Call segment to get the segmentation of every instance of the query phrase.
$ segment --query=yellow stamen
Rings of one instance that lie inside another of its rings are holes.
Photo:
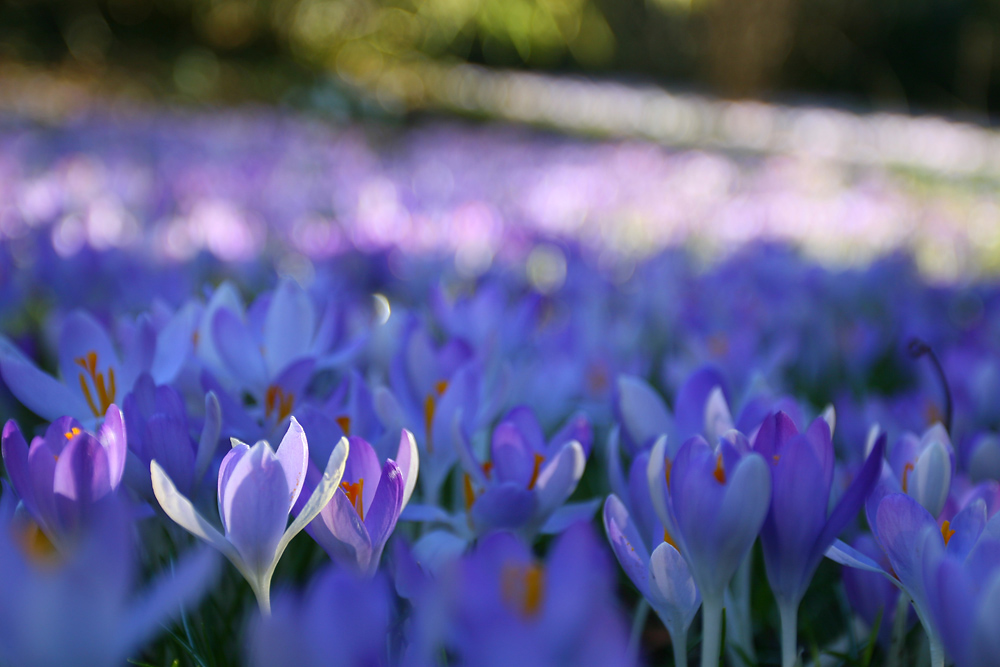
[[[672,462],[666,457],[664,466],[665,470],[665,480],[668,491],[670,488],[670,483],[672,467]]]
[[[275,385],[270,385],[267,389],[265,395],[265,414],[268,419],[273,412],[277,393],[280,389]]]
[[[526,617],[532,617],[540,611],[544,594],[544,570],[540,565],[533,563],[527,566],[509,563],[503,567],[501,575],[501,587],[502,597],[509,606]]]
[[[674,541],[666,528],[664,528],[664,541],[679,551],[679,549],[677,545]]]
[[[536,484],[539,474],[541,465],[546,458],[540,454],[536,453],[534,455],[533,471],[527,489],[532,490]]]
[[[476,499],[476,495],[473,487],[471,478],[468,473],[463,473],[463,493],[466,512],[469,512]]]
[[[282,421],[292,413],[294,405],[295,398],[294,394],[290,392],[286,394],[281,387],[274,385],[270,385],[265,394],[265,417],[269,419],[277,407],[277,421]]]
[[[358,482],[353,484],[345,481],[341,483],[341,487],[354,507],[362,521],[364,520],[363,495],[363,478],[359,478]]]
[[[295,397],[293,393],[289,392],[290,393],[282,395],[282,396],[279,402],[278,417],[278,421],[282,421],[290,415],[291,415],[293,409]]]
[[[78,427],[72,427],[70,430],[64,433],[64,437],[68,440],[70,440],[77,435],[79,435],[81,431]]]
[[[721,484],[726,484],[726,475],[725,470],[723,466],[723,457],[721,453],[717,457],[716,466],[713,474],[716,480]]]
[[[424,409],[424,413],[426,440],[426,446],[428,453],[433,453],[432,436],[432,429],[436,406],[436,399],[431,393],[425,398]]]
[[[941,531],[944,542],[946,546],[954,535],[956,530],[950,528],[950,521],[946,520],[941,524]]]
[[[350,435],[351,418],[346,415],[342,415],[335,418],[336,423],[340,426],[345,435]]]
[[[907,463],[904,467],[902,479],[902,491],[906,494],[908,491],[908,473],[915,469],[914,463]]]
[[[18,543],[24,555],[35,565],[46,566],[54,565],[57,561],[58,553],[55,547],[48,537],[35,522],[29,521],[27,525],[16,535]]]
[[[100,417],[104,415],[110,406],[114,403],[116,395],[116,385],[113,367],[108,366],[108,383],[106,383],[104,373],[98,372],[97,367],[98,358],[96,352],[90,351],[82,357],[78,357],[73,361],[86,372],[79,375],[79,379],[82,391],[90,409],[95,416]],[[95,388],[99,403],[95,403],[93,395],[87,382],[87,375]]]

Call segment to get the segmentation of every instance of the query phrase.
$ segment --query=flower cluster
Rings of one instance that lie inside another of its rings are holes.
[[[1000,423],[993,408],[1000,399],[998,289],[993,285],[929,286],[903,258],[889,258],[853,271],[827,271],[780,247],[755,247],[705,268],[683,252],[666,252],[612,271],[591,244],[563,239],[543,196],[529,198],[551,226],[509,238],[527,250],[469,269],[469,253],[443,258],[420,254],[418,224],[389,252],[359,235],[355,250],[288,255],[279,243],[270,262],[222,243],[255,244],[271,210],[262,203],[250,228],[219,204],[192,203],[185,222],[165,222],[164,243],[180,243],[171,228],[194,229],[201,216],[230,228],[218,238],[203,230],[218,253],[172,264],[145,261],[138,250],[83,249],[64,260],[66,239],[37,225],[1,243],[0,294],[0,406],[5,480],[0,507],[0,665],[116,665],[127,659],[157,664],[572,665],[686,664],[696,654],[703,665],[796,664],[805,645],[859,664],[867,657],[907,665],[927,643],[932,666],[978,667],[995,663],[1000,587]],[[93,165],[77,157],[18,199],[18,215],[33,220],[67,214],[86,194]],[[399,187],[366,185],[357,210],[370,234],[399,226]],[[424,165],[409,176],[414,194],[444,206],[442,173]],[[356,176],[337,157],[329,177],[342,186]],[[183,180],[194,191],[212,179],[191,165]],[[158,216],[133,182],[136,210]],[[90,201],[88,226],[111,214]],[[344,136],[339,147],[348,155],[367,154]],[[469,201],[468,222],[490,207]],[[334,214],[352,210],[334,194]],[[474,198],[472,184],[448,184]]]

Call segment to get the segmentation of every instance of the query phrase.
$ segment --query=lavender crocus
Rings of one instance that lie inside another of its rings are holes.
[[[781,411],[766,417],[754,441],[754,450],[771,462],[771,503],[760,534],[767,575],[778,604],[782,625],[782,662],[785,667],[792,667],[797,659],[796,642],[797,613],[800,601],[827,549],[858,512],[880,476],[886,437],[880,437],[858,474],[832,510],[828,512],[835,463],[830,426],[823,417],[816,417],[805,433],[798,433],[791,419]]]
[[[604,526],[613,550],[623,570],[663,622],[671,637],[675,666],[681,667],[687,664],[687,631],[701,603],[701,597],[688,568],[687,564],[674,545],[662,539],[650,554],[639,531],[622,502],[613,494],[606,499],[603,515]]]
[[[494,429],[490,445],[491,454],[489,462],[480,463],[476,458],[464,434],[457,428],[455,437],[460,460],[464,468],[463,491],[466,513],[473,531],[480,534],[499,529],[519,531],[530,537],[543,528],[555,512],[561,508],[575,489],[583,473],[591,440],[590,422],[582,415],[574,415],[551,440],[546,442],[540,425],[531,410],[523,405],[512,409]],[[597,508],[591,502],[579,507],[572,507],[568,510],[570,518],[563,518],[558,523],[563,527],[576,519],[589,519]]]
[[[721,616],[726,587],[760,531],[770,505],[771,487],[770,472],[762,456],[745,448],[745,438],[723,438],[715,449],[698,436],[685,441],[672,463],[667,457],[666,437],[661,437],[652,448],[647,469],[647,477],[654,509],[688,565],[702,596],[703,636],[701,666],[712,667],[718,664],[721,635]]]
[[[373,448],[363,438],[349,437],[350,453],[345,464],[342,480],[332,499],[306,527],[306,531],[319,543],[336,562],[344,564],[365,575],[372,576],[377,569],[383,549],[412,494],[417,480],[419,465],[418,450],[412,434],[403,429],[395,460],[387,460],[381,466]],[[320,476],[318,467],[310,461],[304,489],[307,494],[311,494]],[[293,509],[293,513],[298,514],[306,504],[301,496]]]
[[[5,592],[0,598],[0,663],[38,667],[71,665],[114,667],[123,663],[162,630],[166,621],[194,603],[209,589],[217,571],[217,558],[208,548],[187,554],[172,566],[172,572],[159,574],[145,590],[135,590],[138,571],[127,508],[116,498],[108,495],[94,507],[93,520],[74,535],[74,539],[57,550],[15,514],[15,496],[6,485],[0,504],[0,587]]]
[[[33,438],[30,448],[13,419],[4,426],[2,438],[3,459],[14,488],[23,501],[26,510],[51,539],[56,542],[88,521],[94,504],[117,490],[121,482],[126,460],[126,432],[121,411],[114,404],[108,407],[103,424],[95,434],[84,430],[81,423],[71,417],[62,417],[51,424],[42,436]]]
[[[322,667],[332,663],[373,667],[389,664],[386,638],[390,628],[391,599],[389,586],[384,577],[364,578],[351,571],[330,566],[315,575],[302,595],[286,592],[276,595],[271,616],[258,614],[251,622],[246,635],[248,664],[255,666],[294,665],[301,667]]]
[[[291,539],[319,514],[336,492],[344,472],[349,446],[346,438],[333,450],[321,478],[293,522],[287,526],[289,513],[299,497],[306,475],[309,457],[306,436],[294,416],[276,452],[263,439],[251,447],[234,439],[233,447],[223,460],[219,470],[218,506],[224,534],[211,525],[178,490],[161,466],[154,460],[151,465],[153,491],[165,513],[183,528],[205,541],[225,555],[249,583],[255,594],[262,612],[268,614],[270,610],[270,585],[275,567]]]

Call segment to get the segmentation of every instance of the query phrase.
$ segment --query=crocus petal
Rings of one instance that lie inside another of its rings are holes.
[[[246,325],[239,317],[229,309],[221,308],[213,315],[212,332],[215,347],[228,372],[244,387],[256,391],[263,391],[268,377],[261,352]]]
[[[508,422],[501,422],[493,431],[491,442],[491,460],[493,464],[493,474],[497,480],[504,482],[512,482],[524,487],[528,486],[534,467],[534,455],[538,451],[532,449],[514,423]]]
[[[701,603],[700,594],[683,557],[672,545],[663,542],[654,550],[649,559],[648,580],[648,587],[650,602],[661,618],[672,637],[676,638],[685,633]]]
[[[612,427],[608,437],[607,448],[608,475],[612,491],[621,498],[627,495],[627,486],[621,460],[620,449],[620,428],[617,424]]]
[[[105,448],[110,469],[110,478],[111,488],[118,488],[124,471],[127,447],[126,429],[122,412],[116,405],[111,404],[106,412],[103,423],[97,432],[97,438]]]
[[[945,504],[951,484],[952,472],[952,463],[951,456],[945,443],[939,439],[935,439],[918,457],[911,475],[910,492],[934,517],[939,515]]]
[[[512,482],[491,485],[477,498],[469,512],[476,530],[482,532],[494,529],[518,529],[524,526],[536,512],[538,501],[533,493]]]
[[[121,655],[126,655],[144,644],[163,627],[164,620],[178,615],[182,609],[192,604],[202,597],[211,586],[218,573],[218,556],[209,549],[203,548],[184,555],[176,564],[172,564],[171,571],[159,575],[139,599],[133,602],[127,612],[123,614],[123,624],[120,629]]]
[[[676,539],[680,537],[677,532],[668,499],[668,490],[666,476],[666,465],[668,461],[666,451],[666,437],[664,436],[657,440],[652,449],[647,467],[647,478],[652,504],[657,515],[666,528]]]
[[[728,417],[729,424],[716,432],[720,433],[732,427],[732,419],[729,414],[722,375],[713,367],[703,367],[690,375],[678,391],[674,411],[678,438],[682,441],[696,435],[708,435],[705,428],[710,424],[706,419],[711,411],[713,419]],[[720,394],[712,405],[709,399],[717,388]],[[721,404],[725,409],[725,414],[719,411],[718,398],[722,399]],[[715,440],[709,437],[709,442],[714,444]]]
[[[838,538],[825,552],[826,557],[842,565],[884,575],[891,580],[895,581],[891,575],[874,560],[840,540]]]
[[[968,555],[979,539],[987,522],[987,511],[985,501],[980,498],[975,500],[964,507],[950,522],[950,527],[953,532],[947,544],[947,553],[954,558],[963,559]]]
[[[580,443],[585,455],[589,458],[593,440],[593,431],[590,421],[583,412],[578,412],[569,418],[563,426],[552,438],[545,450],[546,457],[552,455],[568,442],[574,440]]]
[[[539,473],[534,489],[538,502],[538,508],[539,516],[547,516],[566,501],[573,492],[582,476],[586,463],[586,458],[582,448],[579,443],[573,441],[564,446],[555,457],[544,465]]]
[[[876,442],[860,471],[840,499],[828,518],[823,530],[817,538],[815,548],[816,552],[825,552],[827,547],[856,515],[880,478],[883,465],[886,437],[884,433]]]
[[[933,517],[918,503],[906,494],[894,493],[885,497],[880,504],[876,516],[876,529],[882,545],[896,575],[920,609],[924,600],[922,581],[922,570],[926,533],[935,533],[938,541],[943,542],[940,531]]]
[[[458,459],[464,471],[478,486],[483,487],[488,485],[489,481],[483,469],[472,450],[471,444],[462,425],[462,414],[460,410],[453,416],[452,435]]]
[[[623,375],[618,378],[617,387],[618,393],[616,407],[625,431],[626,441],[635,450],[645,448],[658,437],[673,432],[673,420],[662,398],[644,381],[633,376]]]
[[[168,473],[177,486],[184,491],[190,491],[194,480],[194,453],[190,445],[190,438],[185,424],[162,414],[156,414],[147,420],[144,430],[143,439],[146,447],[145,454],[150,460],[157,460]]]
[[[329,502],[305,529],[313,538],[330,556],[334,561],[348,564],[360,572],[367,572],[371,560],[372,542],[367,528],[360,518],[355,507],[343,491],[336,491]]]
[[[89,434],[82,433],[72,438],[63,450],[56,464],[53,485],[54,492],[80,504],[90,504],[112,491],[108,456],[103,446]]]
[[[289,278],[282,278],[272,296],[263,327],[265,353],[269,374],[273,376],[297,359],[308,354],[316,326],[316,319],[313,305],[308,295],[297,282]]]
[[[149,464],[154,495],[166,514],[184,529],[206,542],[228,558],[246,578],[250,577],[249,571],[237,551],[224,536],[198,513],[189,500],[179,493],[171,480],[155,460]]]
[[[572,525],[579,522],[588,522],[592,520],[595,513],[600,506],[600,498],[596,498],[578,503],[567,503],[556,509],[540,528],[539,532],[543,534],[557,534],[563,532]]]
[[[23,501],[30,512],[35,514],[35,505],[33,487],[30,481],[29,456],[29,448],[20,430],[15,421],[12,419],[7,421],[3,429],[1,449],[4,464],[14,489]]]
[[[365,517],[365,524],[372,542],[373,550],[371,568],[377,567],[382,549],[396,525],[401,512],[404,487],[402,475],[397,465],[391,461],[387,461],[382,471],[374,499],[371,504]]]
[[[142,315],[137,320],[130,333],[123,341],[123,355],[120,367],[116,372],[118,385],[127,389],[133,386],[136,378],[141,374],[149,373],[154,359],[156,344],[156,333],[148,315]]]
[[[405,429],[401,429],[401,436],[395,460],[401,472],[404,483],[401,508],[405,508],[409,502],[416,485],[419,469],[419,452],[413,434]]]
[[[157,336],[155,352],[150,371],[152,377],[157,384],[167,384],[174,380],[191,353],[193,335],[196,331],[199,308],[197,304],[189,303],[179,309],[161,330]]]
[[[239,552],[250,570],[259,575],[268,572],[276,560],[275,555],[276,548],[284,532],[289,512],[289,491],[284,470],[266,442],[255,444],[234,466],[224,492],[227,502],[227,538]]]
[[[276,563],[280,558],[291,539],[315,518],[331,499],[338,489],[342,478],[350,446],[347,438],[342,438],[332,453],[320,481],[295,519],[285,531],[277,547],[274,558]]]
[[[769,507],[771,487],[770,473],[763,458],[756,454],[749,454],[743,458],[733,471],[717,517],[718,526],[725,538],[720,546],[719,563],[726,566],[723,572],[728,569],[730,578],[752,544],[761,527]],[[715,575],[722,579],[721,573]],[[729,582],[727,577],[723,585]]]
[[[200,480],[208,470],[217,449],[222,425],[222,417],[220,404],[215,392],[209,391],[205,397],[205,420],[198,444],[195,463],[195,479]]]
[[[362,506],[366,514],[376,494],[377,484],[382,468],[377,455],[369,443],[361,438],[352,436],[348,438],[351,454],[348,458],[346,463],[342,481],[353,484],[359,483],[362,479],[366,481],[362,490]]]
[[[286,515],[295,503],[301,491],[309,461],[308,445],[306,439],[305,433],[295,417],[291,417],[289,426],[276,452],[276,456],[285,474],[287,487],[289,491],[289,503],[285,511]]]
[[[628,515],[627,511],[615,495],[610,495],[605,503],[603,515],[604,526],[613,551],[624,572],[644,596],[649,597],[649,573],[648,569],[649,555]]]
[[[97,354],[97,367],[100,371],[109,366],[115,367],[117,374],[122,372],[117,355],[105,328],[88,313],[80,309],[68,314],[63,323],[59,338],[59,366],[62,377],[68,384],[73,382],[81,372],[81,368],[76,364],[76,360],[92,352]]]
[[[217,486],[217,499],[220,517],[224,530],[228,535],[228,519],[230,512],[232,497],[227,493],[227,489],[236,487],[230,485],[230,480],[237,465],[250,451],[250,446],[232,438],[232,448],[224,457],[220,465]],[[244,467],[243,475],[247,474]]]
[[[8,389],[29,410],[44,419],[52,421],[64,415],[72,415],[85,424],[92,424],[97,420],[80,394],[71,390],[64,384],[42,371],[32,364],[9,357],[0,357],[0,372]]]

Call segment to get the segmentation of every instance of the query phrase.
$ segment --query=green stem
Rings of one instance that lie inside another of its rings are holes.
[[[901,589],[896,607],[890,646],[886,662],[886,667],[898,667],[899,665],[906,632],[906,622],[910,600],[909,596]]]
[[[675,667],[687,667],[687,634],[686,630],[679,630],[676,635],[671,637],[673,648],[674,661]]]
[[[945,663],[945,657],[943,645],[939,637],[933,632],[929,632],[928,636],[930,648],[930,657],[931,667],[944,667]]]
[[[642,633],[650,610],[650,605],[644,597],[636,608],[633,620],[628,647],[628,655],[629,659],[628,664],[637,664]]]
[[[797,619],[798,603],[779,602],[779,607],[781,626],[782,667],[794,667],[798,658],[797,641]]]
[[[702,642],[701,667],[718,667],[721,648],[721,624],[723,605],[722,595],[714,599],[703,598],[702,607]]]

